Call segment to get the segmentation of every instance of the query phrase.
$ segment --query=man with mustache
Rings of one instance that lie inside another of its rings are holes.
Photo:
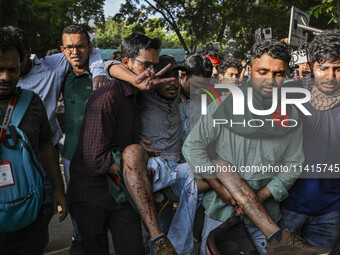
[[[299,176],[299,172],[289,171],[290,167],[299,166],[303,163],[304,157],[302,149],[302,127],[289,124],[293,120],[300,122],[296,108],[288,104],[287,115],[282,115],[280,104],[272,114],[264,115],[255,115],[248,108],[247,102],[244,106],[244,115],[233,115],[233,100],[237,100],[233,94],[224,98],[221,107],[210,104],[206,114],[202,116],[189,135],[183,146],[183,153],[187,161],[195,172],[203,176],[213,189],[205,194],[203,205],[205,209],[205,219],[202,236],[201,254],[207,254],[205,242],[210,231],[217,227],[236,213],[245,215],[245,225],[252,240],[260,254],[324,254],[330,254],[328,249],[310,247],[302,240],[287,229],[283,230],[277,226],[277,222],[281,218],[280,203],[288,195],[288,191]],[[279,92],[285,77],[290,59],[290,49],[285,43],[275,40],[267,39],[255,43],[251,49],[251,68],[249,73],[251,81],[239,87],[247,99],[248,88],[252,88],[253,92],[252,102],[256,110],[268,110],[272,105],[272,95],[275,88]],[[218,155],[218,160],[210,161],[206,149],[211,142],[216,142],[215,149]],[[265,172],[262,166],[288,167],[288,171],[270,172]],[[254,119],[261,120],[265,119],[274,120],[261,125],[242,125]],[[227,119],[235,125],[219,125],[213,126],[214,119]],[[215,166],[224,167],[225,171],[200,171],[200,169],[219,169]],[[235,171],[227,171],[230,166],[234,167]],[[257,166],[259,170],[251,170],[253,166]],[[286,120],[286,125],[282,124],[282,120]]]
[[[310,172],[302,175],[289,192],[290,196],[284,201],[282,208],[283,217],[280,224],[283,228],[288,228],[299,234],[303,238],[311,245],[327,247],[333,249],[335,254],[339,254],[340,250],[340,178],[338,180],[340,159],[340,66],[340,30],[329,30],[319,35],[315,36],[308,49],[309,54],[312,64],[312,70],[315,78],[314,85],[311,90],[311,100],[303,105],[311,112],[311,116],[302,116],[303,126],[303,146],[306,159],[303,167]],[[315,173],[311,173],[313,168]]]
[[[60,48],[72,68],[67,74],[64,80],[62,92],[65,103],[65,140],[62,155],[63,156],[64,172],[66,183],[68,185],[70,178],[70,163],[77,145],[80,130],[80,126],[82,122],[85,110],[86,103],[93,90],[93,86],[92,73],[90,72],[89,57],[92,52],[92,46],[89,35],[85,29],[77,25],[69,25],[64,28],[62,34],[62,45]],[[70,248],[70,255],[79,255],[83,254],[82,247],[82,240],[76,223],[72,216],[72,222],[74,229],[72,235],[72,244]]]

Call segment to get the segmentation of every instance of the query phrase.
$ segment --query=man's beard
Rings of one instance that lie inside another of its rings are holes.
[[[340,86],[336,83],[338,82],[333,82],[333,83],[337,89],[330,91],[325,91],[321,88],[318,86],[316,86],[320,92],[321,92],[326,95],[331,96],[335,95],[340,93]],[[322,82],[321,85],[323,84]]]

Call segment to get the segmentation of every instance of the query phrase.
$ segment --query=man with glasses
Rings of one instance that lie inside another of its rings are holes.
[[[62,34],[62,41],[63,45],[60,47],[68,62],[71,64],[72,68],[64,79],[63,94],[65,105],[65,139],[63,152],[64,172],[67,185],[70,179],[69,166],[78,142],[80,126],[84,115],[86,102],[93,90],[92,81],[92,75],[89,70],[89,56],[92,51],[92,45],[88,33],[81,27],[77,25],[70,25],[65,27]],[[80,235],[75,220],[72,218],[74,230],[72,234],[72,244],[70,250],[70,255],[82,254],[82,244]]]
[[[176,251],[160,229],[155,208],[152,200],[151,181],[155,172],[152,168],[147,168],[148,156],[142,146],[136,144],[139,133],[139,120],[136,105],[136,90],[131,84],[114,78],[111,82],[92,93],[87,104],[79,138],[79,142],[73,157],[70,168],[71,176],[67,194],[70,204],[70,212],[76,220],[83,240],[84,254],[109,254],[107,232],[108,228],[113,235],[113,242],[116,254],[145,254],[141,231],[140,217],[142,218],[149,231],[155,255],[177,255]],[[123,40],[121,47],[124,67],[136,74],[144,76],[147,70],[150,76],[154,76],[153,66],[159,62],[160,40],[134,33]],[[164,71],[160,71],[157,75],[161,75]],[[150,80],[150,84],[154,81]]]
[[[185,67],[177,64],[175,59],[169,55],[161,55],[159,58],[159,63],[155,68],[156,73],[170,64],[171,66],[160,78],[166,79],[170,78],[175,79],[172,81],[160,83],[149,90],[141,92],[140,101],[141,128],[139,138],[139,142],[148,153],[150,157],[148,161],[148,168],[154,169],[154,174],[152,186],[152,191],[155,192],[168,187],[171,192],[171,200],[179,202],[176,212],[172,220],[171,218],[172,210],[171,206],[161,206],[157,211],[161,229],[165,233],[176,249],[179,254],[194,254],[193,227],[197,205],[197,201],[201,201],[203,196],[198,193],[202,193],[209,189],[208,184],[201,180],[195,179],[188,164],[178,164],[181,160],[182,135],[181,118],[178,105],[180,94],[179,70],[186,71]],[[109,68],[108,72],[123,80],[133,79],[136,75],[122,65],[120,61],[113,60],[105,64]],[[138,60],[144,67],[154,68],[149,63]],[[167,199],[164,199],[163,204],[167,204]],[[157,197],[161,193],[157,193],[153,196]],[[163,194],[168,192],[161,191]]]

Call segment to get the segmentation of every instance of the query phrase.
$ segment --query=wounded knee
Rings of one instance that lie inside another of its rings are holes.
[[[144,160],[144,161],[148,159],[148,157],[147,153],[141,145],[137,144],[134,144],[127,146],[123,152],[123,154],[122,156],[124,161],[127,160],[135,159],[136,160]]]

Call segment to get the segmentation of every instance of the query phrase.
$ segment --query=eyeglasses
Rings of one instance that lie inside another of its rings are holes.
[[[143,69],[147,70],[150,69],[150,70],[154,69],[156,64],[150,62],[146,62],[133,58],[131,58],[131,59],[143,64]]]
[[[78,45],[68,45],[63,47],[66,52],[69,53],[73,52],[75,48],[76,50],[77,51],[81,51],[85,50],[85,48],[89,45],[85,44],[80,44]]]

